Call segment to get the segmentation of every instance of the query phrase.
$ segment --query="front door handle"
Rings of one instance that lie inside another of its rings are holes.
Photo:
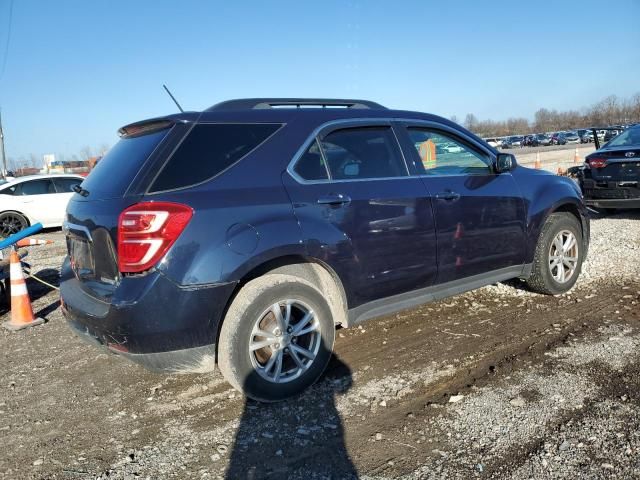
[[[462,196],[458,193],[451,191],[445,191],[447,192],[442,192],[435,195],[435,198],[438,199],[452,201],[457,200]]]
[[[318,204],[335,205],[339,205],[346,204],[351,202],[351,198],[347,195],[341,194],[330,194],[325,196],[320,197],[317,201]]]

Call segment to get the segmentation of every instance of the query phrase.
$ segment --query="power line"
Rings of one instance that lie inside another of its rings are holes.
[[[3,58],[2,68],[0,70],[0,80],[2,79],[6,68],[7,58],[8,60],[8,54],[11,36],[12,19],[12,15],[14,2],[11,0],[9,6],[9,19],[8,26],[7,41],[5,47]]]

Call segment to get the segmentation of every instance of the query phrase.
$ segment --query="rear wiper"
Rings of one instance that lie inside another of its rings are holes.
[[[84,197],[86,197],[88,196],[90,192],[87,190],[83,188],[82,188],[80,184],[77,184],[72,187],[73,191],[79,194]]]

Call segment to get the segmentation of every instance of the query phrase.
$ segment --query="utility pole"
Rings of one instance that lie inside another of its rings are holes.
[[[7,165],[5,149],[4,142],[4,135],[2,127],[1,110],[0,111],[0,148],[2,155],[2,178],[6,180]]]

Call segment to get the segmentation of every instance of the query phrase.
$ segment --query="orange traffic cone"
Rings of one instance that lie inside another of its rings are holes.
[[[34,316],[25,281],[20,260],[15,249],[10,256],[10,273],[11,295],[11,319],[2,325],[8,330],[15,331],[44,323],[44,319],[40,318],[34,318]]]
[[[574,157],[574,164],[577,164],[581,162],[581,159],[578,152],[578,148],[576,146]]]
[[[541,169],[542,167],[541,161],[540,160],[540,156],[539,152],[537,152],[535,161],[534,166],[535,169]]]
[[[28,238],[24,238],[15,243],[17,247],[24,247],[38,245],[42,245],[51,244],[54,242],[51,240],[38,239]]]

